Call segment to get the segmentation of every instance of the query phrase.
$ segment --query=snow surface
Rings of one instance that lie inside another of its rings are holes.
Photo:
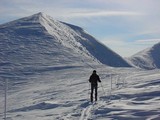
[[[70,68],[63,68],[65,69],[47,71],[36,75],[29,75],[23,76],[24,80],[17,80],[13,77],[12,81],[9,81],[8,86],[7,114],[8,120],[69,120],[111,120],[115,119],[120,120],[160,120],[160,90],[159,92],[160,85],[160,81],[159,70],[153,70],[147,71],[138,69],[128,68],[111,68],[103,66],[94,66],[98,72],[102,81],[102,84],[99,84],[98,94],[99,98],[97,103],[93,104],[89,103],[89,85],[88,80],[93,68],[84,67]],[[1,80],[0,101],[0,119],[3,119],[4,97],[4,80]],[[112,90],[110,90],[111,86],[111,78],[112,80]]]

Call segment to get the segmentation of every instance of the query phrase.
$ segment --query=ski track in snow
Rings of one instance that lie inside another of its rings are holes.
[[[89,120],[89,119],[91,115],[92,107],[94,106],[90,105],[88,107],[84,108],[81,114],[81,116],[79,120]]]

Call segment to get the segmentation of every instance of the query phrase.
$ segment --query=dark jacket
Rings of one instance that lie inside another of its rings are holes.
[[[89,82],[92,84],[97,85],[97,82],[101,82],[101,81],[98,75],[93,73],[90,77]]]

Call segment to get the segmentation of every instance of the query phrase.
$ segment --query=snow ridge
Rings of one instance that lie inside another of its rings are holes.
[[[158,69],[160,68],[160,64],[159,62],[160,58],[159,53],[160,55],[160,43],[158,43],[156,44],[150,48],[144,49],[146,50],[143,50],[132,56],[129,59],[134,66],[139,67],[145,69],[155,69],[159,68]]]
[[[6,70],[6,66],[9,70],[14,69],[13,71],[19,73],[21,72],[27,74],[33,73],[28,71],[32,70],[34,72],[38,71],[42,71],[42,69],[49,69],[45,67],[70,66],[85,66],[83,65],[91,66],[95,65],[104,64],[115,67],[129,67],[130,65],[122,58],[117,54],[99,42],[93,37],[85,32],[82,28],[62,22],[53,19],[49,16],[43,13],[39,13],[34,15],[16,20],[5,24],[0,25],[0,37],[1,37],[0,41],[1,55],[0,62],[1,70]]]
[[[67,23],[61,22],[54,20],[50,17],[46,15],[44,17],[43,13],[42,16],[40,20],[42,25],[44,26],[49,33],[57,38],[59,38],[59,34],[61,36],[65,35],[65,36],[62,41],[60,37],[60,39],[62,44],[67,47],[74,48],[75,51],[82,51],[81,55],[82,54],[85,53],[90,56],[104,64],[115,67],[129,67],[130,65],[117,54],[99,42],[93,37],[87,33],[81,28]],[[109,59],[108,57],[109,55]]]

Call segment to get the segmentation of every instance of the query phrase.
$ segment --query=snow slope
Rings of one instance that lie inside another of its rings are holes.
[[[144,49],[146,50],[141,51],[138,53],[130,57],[129,59],[133,65],[144,69],[153,69],[160,68],[160,61],[159,63],[160,59],[160,55],[159,57],[160,51],[160,43],[158,43],[156,44],[150,48]]]
[[[105,64],[110,66],[121,67],[127,67],[130,65],[118,55],[100,43],[94,38],[85,32],[82,28],[65,23],[53,19],[48,15],[41,13],[39,13],[34,15],[17,20],[1,25],[0,26],[0,47],[1,51],[0,56],[1,54],[0,61],[1,71],[12,68],[14,72],[17,71],[18,73],[23,72],[28,75],[30,70],[37,71],[42,71],[45,69],[56,69],[53,67],[77,66],[81,65],[82,66],[88,64],[89,67],[92,64]]]
[[[92,68],[84,67],[71,68],[60,70],[56,70],[44,73],[35,75],[29,75],[25,78],[28,80],[19,81],[15,81],[9,82],[8,92],[7,109],[7,114],[8,120],[29,120],[27,119],[36,120],[111,120],[115,119],[120,120],[160,120],[160,90],[159,92],[160,83],[159,70],[153,70],[147,71],[129,68],[110,68],[103,66],[99,66],[97,69],[99,75],[102,81],[102,87],[100,83],[99,85],[98,94],[99,98],[97,104],[91,104],[89,101],[89,87],[88,80],[89,76],[92,72]],[[0,119],[4,118],[3,117],[4,92],[0,89]],[[111,85],[111,77],[112,79],[112,91],[110,91]],[[2,89],[5,82],[1,81]]]

